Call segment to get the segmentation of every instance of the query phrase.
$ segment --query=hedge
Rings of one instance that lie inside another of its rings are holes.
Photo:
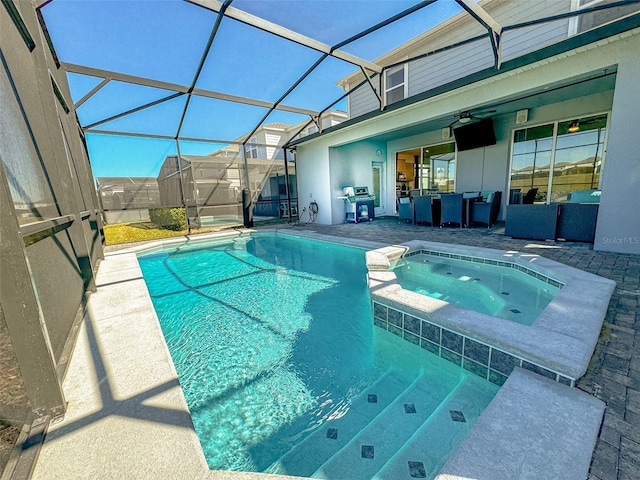
[[[178,231],[186,229],[188,224],[187,222],[186,213],[184,208],[157,208],[149,210],[149,215],[151,222],[161,228]]]

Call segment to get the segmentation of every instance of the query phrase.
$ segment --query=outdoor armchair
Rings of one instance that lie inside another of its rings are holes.
[[[463,207],[464,203],[463,198],[463,194],[449,194],[445,195],[441,195],[441,214],[440,225],[452,223],[458,224],[462,229],[463,223]]]
[[[533,204],[535,200],[536,195],[538,191],[538,188],[533,188],[529,190],[528,190],[526,194],[524,195],[522,200],[522,204]]]
[[[501,204],[501,191],[497,191],[488,194],[485,201],[477,202],[473,202],[471,205],[471,223],[479,223],[486,224],[488,228],[496,224]]]
[[[414,216],[413,205],[409,196],[403,196],[397,198],[397,202],[398,214],[399,220],[410,223],[414,223]]]
[[[432,204],[432,196],[428,195],[418,195],[413,198],[414,205],[415,219],[415,223],[427,223],[433,226],[434,224],[434,220]]]

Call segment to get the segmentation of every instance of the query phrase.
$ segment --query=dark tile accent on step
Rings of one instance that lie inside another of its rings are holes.
[[[409,461],[408,463],[410,476],[413,478],[426,478],[426,471],[423,462],[417,462]]]
[[[501,294],[506,296],[510,295],[510,293],[505,291],[502,291]]]
[[[411,403],[405,403],[404,406],[405,413],[410,414],[415,414],[416,412],[415,404]]]
[[[362,445],[361,450],[361,457],[367,459],[373,459],[374,457],[374,446],[372,445]]]
[[[326,434],[326,438],[336,440],[338,437],[338,429],[334,428],[328,428]]]
[[[377,403],[378,399],[377,398],[377,394],[368,394],[367,399],[368,403]]]
[[[517,314],[521,313],[521,311],[517,309],[511,309],[510,311],[515,314]]]
[[[451,409],[450,414],[452,421],[457,422],[466,422],[466,419],[463,413],[464,412],[452,410]]]

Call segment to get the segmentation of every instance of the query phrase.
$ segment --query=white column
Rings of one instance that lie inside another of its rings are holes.
[[[605,164],[602,179],[602,192],[599,210],[594,249],[614,252],[640,254],[640,122],[638,121],[640,109],[640,90],[639,86],[640,72],[640,59],[637,52],[628,51],[621,55],[619,63],[612,109]]]

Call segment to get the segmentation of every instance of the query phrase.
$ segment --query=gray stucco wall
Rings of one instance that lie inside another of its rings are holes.
[[[640,187],[640,135],[638,131],[638,111],[640,107],[640,63],[639,50],[629,50],[619,64],[607,145],[606,162],[602,177],[602,193],[594,245],[595,249],[615,252],[640,254],[640,212],[638,208]]]

